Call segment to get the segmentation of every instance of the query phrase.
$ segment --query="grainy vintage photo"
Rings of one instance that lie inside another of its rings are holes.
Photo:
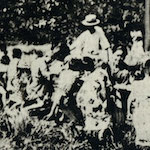
[[[150,0],[47,0],[1,0],[0,3],[0,150],[150,150]]]

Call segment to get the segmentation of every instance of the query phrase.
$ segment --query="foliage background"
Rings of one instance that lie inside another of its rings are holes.
[[[126,26],[126,24],[130,24],[135,22],[143,26],[144,24],[144,0],[138,0],[138,2],[135,0],[12,0],[0,0],[0,39],[2,43],[5,42],[9,44],[15,44],[21,41],[21,42],[31,44],[41,44],[50,43],[54,44],[54,46],[63,41],[69,38],[73,40],[73,37],[77,37],[84,29],[84,27],[80,25],[81,20],[83,20],[85,16],[90,13],[96,14],[101,21],[101,25],[104,29],[109,38],[110,42],[113,40],[110,33],[111,29],[110,25],[114,24],[118,24],[121,28],[118,30],[123,30]]]
[[[135,23],[143,30],[144,24],[144,0],[121,0],[0,0],[0,43],[5,43],[8,45],[18,44],[20,42],[30,44],[37,44],[37,45],[49,43],[55,46],[68,40],[68,38],[71,42],[73,38],[78,36],[84,29],[84,28],[80,23],[84,18],[86,14],[93,13],[101,20],[101,24],[110,42],[114,43],[114,38],[113,34],[122,32],[126,33],[127,24],[128,25]],[[0,114],[0,149],[23,149],[27,150],[38,149],[65,149],[86,149],[90,150],[93,142],[88,136],[82,133],[76,134],[76,132],[72,134],[71,126],[65,125],[61,127],[56,127],[56,125],[51,122],[42,120],[34,120],[28,116],[20,117],[24,119],[21,123],[18,120],[19,115],[13,116],[13,113],[7,114],[8,112],[5,114],[1,109]],[[132,131],[134,127],[123,129],[124,134],[121,142],[119,143],[115,143],[107,141],[100,149],[120,150],[121,148],[126,149],[141,149],[135,146],[133,140],[136,134]],[[113,25],[119,25],[119,29],[116,31],[112,31]],[[122,36],[118,36],[118,38],[122,39],[122,42],[126,42]],[[54,140],[54,134],[56,138]],[[126,34],[121,34],[124,36]]]

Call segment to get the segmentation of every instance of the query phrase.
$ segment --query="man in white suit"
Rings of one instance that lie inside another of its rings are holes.
[[[108,61],[108,55],[110,52],[110,45],[108,41],[102,28],[99,26],[98,25],[100,22],[100,20],[96,18],[96,15],[92,14],[88,14],[82,22],[82,26],[83,25],[88,29],[86,30],[80,34],[70,47],[70,55],[65,59],[69,61],[73,58],[81,59],[84,57],[89,57],[95,60],[100,59],[98,60]]]

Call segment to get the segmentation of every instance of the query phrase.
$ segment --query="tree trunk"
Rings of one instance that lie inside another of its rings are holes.
[[[150,51],[149,47],[150,45],[150,0],[145,0],[145,51],[148,51],[148,48]]]

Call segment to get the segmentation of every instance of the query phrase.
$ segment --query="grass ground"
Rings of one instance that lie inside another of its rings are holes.
[[[73,124],[65,122],[60,125],[56,124],[55,121],[50,121],[40,120],[36,117],[32,118],[28,116],[23,116],[22,120],[18,121],[19,115],[15,117],[12,115],[5,114],[1,111],[0,120],[0,149],[3,150],[61,150],[96,150],[100,149],[101,150],[149,150],[150,147],[141,147],[135,145],[135,131],[132,124],[125,125],[118,127],[111,127],[104,132],[104,139],[101,141],[98,140],[97,133],[95,132],[88,133],[83,131],[83,130],[78,128]]]

